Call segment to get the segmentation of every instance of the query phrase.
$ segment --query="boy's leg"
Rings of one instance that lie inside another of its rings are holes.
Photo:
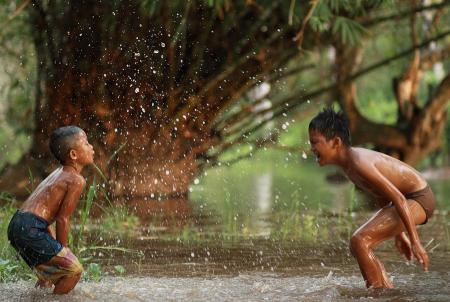
[[[357,259],[361,272],[366,282],[367,287],[382,288],[393,288],[392,284],[388,278],[384,266],[373,253],[373,249],[380,243],[405,231],[403,223],[394,206],[383,208],[376,213],[352,235],[350,242],[350,246],[352,253]],[[416,225],[422,223],[426,220],[426,216],[425,212],[418,202],[409,199],[407,203]]]
[[[65,255],[62,258],[62,263],[60,263],[60,267],[64,269],[67,273],[56,283],[55,282],[55,287],[53,293],[56,294],[65,294],[71,291],[76,285],[80,279],[83,270],[82,266],[76,257],[72,253],[68,248],[63,248],[63,251],[65,251]]]
[[[51,259],[47,263],[36,266],[35,270],[37,274],[40,279],[48,280],[52,281],[55,286],[53,293],[56,294],[65,294],[71,291],[75,286],[78,282],[81,276],[83,269],[77,258],[76,258],[68,248],[63,248],[58,254]]]
[[[56,294],[66,294],[70,292],[76,285],[80,279],[81,275],[81,273],[79,274],[68,277],[64,277],[59,280],[55,285],[55,287],[53,293]]]

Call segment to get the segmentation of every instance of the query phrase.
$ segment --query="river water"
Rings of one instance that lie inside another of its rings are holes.
[[[310,276],[303,275],[301,271],[297,271],[294,277],[278,273],[258,272],[241,273],[235,276],[175,277],[106,277],[100,282],[82,282],[69,295],[62,297],[53,296],[49,291],[33,289],[33,283],[23,281],[16,283],[0,284],[1,301],[354,301],[449,301],[450,291],[448,285],[450,281],[449,267],[440,267],[435,260],[430,273],[420,274],[416,268],[406,267],[391,275],[398,288],[391,290],[377,291],[365,289],[362,278],[355,273],[342,272],[337,268],[328,267],[329,272],[322,275]]]
[[[232,167],[209,171],[194,183],[189,202],[176,202],[167,208],[161,207],[163,213],[159,216],[144,214],[139,230],[124,236],[110,238],[125,247],[139,252],[139,254],[107,250],[94,253],[91,261],[98,263],[103,271],[100,281],[81,282],[72,293],[63,297],[52,296],[48,290],[34,289],[31,280],[0,284],[0,301],[354,301],[450,301],[450,196],[450,180],[434,180],[430,182],[438,200],[438,210],[429,223],[419,228],[420,237],[430,256],[430,272],[424,273],[416,263],[408,263],[396,252],[393,242],[385,242],[374,251],[384,264],[396,288],[392,290],[367,290],[355,261],[349,253],[348,240],[352,232],[374,212],[348,182],[338,185],[325,180],[326,175],[333,174],[333,170],[322,170],[301,160],[291,161],[284,157],[273,160],[244,162]],[[117,265],[123,266],[125,271],[121,276],[115,269]],[[98,240],[99,235],[91,235],[91,240]]]

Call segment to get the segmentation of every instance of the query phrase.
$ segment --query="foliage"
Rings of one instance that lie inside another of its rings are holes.
[[[2,155],[0,158],[0,170],[7,163],[14,163],[19,160],[24,150],[27,150],[30,146],[30,137],[32,133],[33,123],[33,116],[35,85],[35,73],[36,61],[32,41],[32,35],[27,20],[27,16],[23,13],[11,18],[21,1],[0,1],[0,25],[2,29],[0,33],[0,151]]]
[[[364,1],[360,1],[350,4],[350,1],[319,1],[313,16],[310,21],[310,25],[312,29],[318,32],[325,32],[331,28],[331,32],[337,36],[344,43],[348,43],[355,44],[359,42],[364,35],[368,34],[368,31],[359,23],[348,17],[338,15],[340,11],[350,12],[354,15],[367,13],[364,10]],[[382,1],[371,1],[374,3],[367,3],[368,6],[379,6]]]
[[[332,53],[335,42],[354,45],[369,44],[367,62],[375,63],[389,54],[395,54],[411,45],[395,42],[409,33],[409,19],[401,15],[409,6],[403,2],[367,0],[350,1],[322,0],[313,8],[308,1],[263,1],[200,0],[196,1],[110,1],[102,6],[108,13],[94,23],[91,19],[89,4],[73,10],[66,10],[67,6],[51,6],[45,1],[37,1],[8,22],[0,52],[13,46],[15,55],[1,57],[13,65],[3,91],[13,91],[0,100],[0,148],[6,149],[6,157],[0,165],[17,161],[29,147],[34,125],[38,128],[34,133],[36,145],[45,142],[49,129],[68,121],[64,116],[54,122],[42,122],[44,130],[33,124],[37,119],[52,121],[55,113],[70,107],[83,112],[69,115],[83,120],[72,120],[91,128],[99,150],[107,158],[113,149],[119,150],[120,154],[102,164],[107,174],[118,175],[117,170],[124,171],[125,179],[146,174],[158,179],[164,179],[167,166],[182,159],[194,159],[199,166],[188,171],[175,167],[186,178],[177,190],[183,192],[197,173],[224,160],[226,165],[254,155],[257,149],[274,144],[280,137],[296,147],[296,134],[305,135],[298,126],[290,127],[289,134],[284,127],[291,125],[298,108],[306,109],[308,101],[318,104],[313,97],[324,96],[320,103],[331,103],[334,95],[317,94],[310,99],[303,97],[310,91],[318,91],[334,83]],[[409,60],[399,60],[388,65],[378,75],[370,74],[359,81],[364,86],[357,103],[365,117],[393,125],[396,121],[396,107],[391,90],[391,78],[384,75],[400,74]],[[38,4],[48,15],[47,21],[54,21],[55,38],[67,35],[62,29],[61,16],[70,16],[78,34],[72,39],[54,39],[57,59],[42,31],[31,31],[29,23],[39,21]],[[65,103],[56,111],[45,94],[61,83],[73,66],[73,88],[55,89],[55,102]],[[50,104],[49,117],[33,119],[35,91],[46,101],[35,100],[41,105]],[[144,166],[138,159],[142,157],[148,162],[161,155],[174,156],[151,171],[140,171]],[[0,5],[5,20],[19,8],[21,1],[2,1]],[[263,83],[270,83],[270,92],[262,99],[251,98],[248,92]],[[302,46],[292,42],[293,36],[301,31],[303,22],[310,8],[313,14],[306,25]],[[373,20],[390,14],[396,25],[387,27],[383,24],[369,24]],[[172,194],[172,187],[181,183],[181,178],[171,173],[172,183],[168,182],[163,194]],[[135,195],[150,195],[153,191],[151,177],[140,177],[148,182],[146,191]],[[32,47],[33,42],[40,53],[40,65],[36,66],[36,54]],[[310,73],[307,69],[291,72],[303,64],[313,66]],[[110,215],[106,220],[111,226],[116,218]],[[32,154],[44,155],[42,146]],[[64,53],[65,49],[77,49],[76,53]],[[92,49],[100,45],[96,58]],[[33,75],[36,69],[44,74]],[[135,166],[128,164],[134,158]],[[269,106],[260,110],[260,105]]]
[[[146,13],[151,15],[159,13],[167,6],[172,13],[174,20],[185,18],[188,10],[194,6],[206,5],[213,8],[215,13],[221,16],[224,25],[230,26],[245,13],[255,8],[267,14],[272,9],[281,3],[270,1],[234,1],[224,0],[222,1],[140,1],[141,6]],[[350,40],[355,42],[360,38],[361,27],[351,19],[343,16],[349,12],[356,15],[369,13],[365,10],[368,6],[372,8],[380,5],[380,1],[367,1],[358,1],[350,5],[345,1],[320,1],[315,10],[311,22],[324,29],[330,30],[334,33],[340,35],[345,41]],[[0,131],[1,140],[1,132],[8,133],[6,138],[16,138],[18,129],[25,131],[26,137],[24,143],[29,144],[29,138],[34,123],[31,117],[25,118],[21,115],[17,116],[14,112],[22,114],[33,112],[33,98],[32,93],[35,86],[34,79],[26,80],[16,72],[10,72],[13,79],[24,87],[18,87],[18,91],[27,91],[27,96],[23,98],[24,102],[20,105],[16,96],[5,96],[3,103],[7,105],[12,111],[4,117],[11,118],[11,123],[7,122],[9,127],[14,124],[16,128],[13,132]],[[28,22],[30,6],[8,22],[7,31],[3,36],[8,38],[13,37],[27,47],[17,47],[16,52],[25,49],[32,49],[31,40],[33,34],[30,30]],[[305,14],[305,9],[300,2],[291,7],[287,4],[281,6],[284,16],[292,14],[294,23],[280,23],[280,26],[297,29]],[[16,11],[21,3],[20,1],[3,1],[0,5],[5,8],[2,12],[6,21]],[[29,60],[19,64],[25,66],[28,79],[31,72],[36,66],[33,60],[36,55],[32,53],[19,54],[22,60]],[[123,1],[112,1],[113,10],[118,11],[124,3]],[[16,150],[9,161],[17,160],[21,155]],[[187,37],[174,37],[174,42],[186,43],[180,40]],[[241,42],[247,44],[247,40],[252,36],[246,36]],[[259,22],[247,34],[251,35],[256,28]],[[181,24],[176,32],[185,30]],[[15,86],[4,83],[6,88]],[[17,147],[24,150],[28,145]],[[261,18],[269,18],[263,14],[260,14]],[[18,121],[28,123],[22,126]],[[264,24],[264,20],[259,21]],[[8,101],[14,99],[14,102]],[[333,22],[337,18],[337,22]]]
[[[89,281],[99,282],[102,279],[103,273],[101,269],[101,266],[97,263],[89,263],[87,267],[83,272],[82,276],[82,280]]]
[[[123,275],[126,271],[126,269],[121,265],[118,265],[114,266],[115,271],[120,275]]]
[[[116,206],[114,207],[104,208],[104,213],[99,221],[98,233],[103,236],[107,235],[108,236],[114,235],[115,236],[120,235],[124,236],[134,234],[138,228],[139,222],[138,217],[132,214],[129,209],[124,206]]]
[[[104,274],[100,265],[92,258],[93,252],[99,250],[141,255],[133,250],[125,248],[121,248],[116,241],[110,245],[100,246],[95,246],[96,241],[86,241],[89,231],[85,228],[95,222],[90,217],[90,211],[96,197],[95,184],[95,180],[92,185],[87,187],[80,202],[81,208],[79,217],[73,218],[74,222],[72,224],[73,228],[70,237],[70,241],[69,245],[74,253],[78,256],[85,269],[82,276],[83,280],[99,281]],[[0,208],[0,282],[5,282],[16,281],[19,279],[37,279],[28,266],[11,246],[7,238],[7,229],[10,220],[17,209],[15,206],[16,202],[14,198],[9,194],[2,192],[0,200],[8,202]],[[104,225],[102,218],[98,221],[100,225],[101,234],[107,234],[111,237],[124,234],[131,235],[130,231],[130,227],[135,228],[138,222],[135,216],[126,214],[127,212],[119,209],[117,212],[112,208],[108,210]],[[126,271],[124,267],[118,265],[113,270],[118,274],[124,274]]]

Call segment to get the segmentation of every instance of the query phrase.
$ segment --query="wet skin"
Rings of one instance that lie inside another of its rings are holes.
[[[65,247],[67,247],[70,228],[70,217],[77,205],[80,196],[85,184],[85,180],[80,174],[84,166],[93,163],[94,151],[92,145],[89,144],[86,134],[83,132],[73,135],[74,143],[74,148],[69,153],[63,166],[59,167],[43,180],[24,203],[21,208],[21,211],[30,212],[46,220],[49,224],[49,233]],[[74,277],[61,279],[55,286],[54,293],[66,293],[74,287],[80,278],[80,274]],[[45,287],[49,285],[41,280],[37,282],[37,286]],[[56,221],[56,235],[50,227]]]
[[[321,166],[331,164],[340,166],[351,181],[361,189],[373,194],[381,208],[378,212],[355,232],[351,239],[350,246],[352,253],[357,259],[361,272],[366,282],[367,287],[380,288],[392,288],[393,286],[386,275],[383,265],[373,253],[373,249],[383,241],[395,237],[397,250],[409,260],[414,256],[422,265],[424,270],[428,271],[428,255],[422,246],[415,226],[426,221],[425,211],[419,203],[413,200],[406,200],[404,195],[424,188],[428,185],[421,175],[415,169],[396,159],[381,153],[366,149],[346,146],[338,136],[328,140],[318,131],[313,130],[309,132],[312,153],[316,155],[317,161]],[[391,201],[394,206],[387,206]]]

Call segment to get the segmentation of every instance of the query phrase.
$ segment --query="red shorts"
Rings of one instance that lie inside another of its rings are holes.
[[[55,256],[51,258],[48,262],[34,266],[34,270],[40,280],[51,281],[54,285],[62,278],[67,277],[71,277],[75,275],[81,274],[83,272],[83,268],[76,256],[74,256],[70,250],[65,247]]]

